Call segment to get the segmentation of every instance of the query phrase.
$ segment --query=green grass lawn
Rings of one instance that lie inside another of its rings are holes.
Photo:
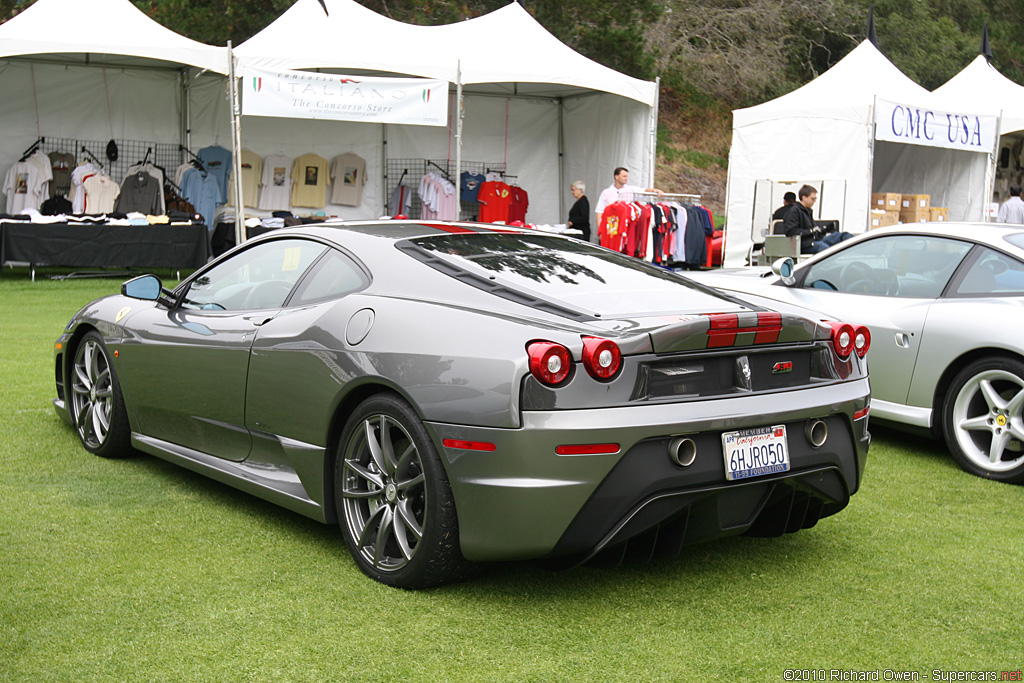
[[[846,510],[808,530],[778,539],[739,538],[692,547],[678,560],[610,570],[584,568],[554,574],[525,563],[495,565],[471,582],[420,593],[389,589],[363,576],[348,556],[339,532],[148,456],[110,462],[88,454],[53,412],[52,344],[69,318],[90,299],[119,290],[119,280],[53,281],[7,270],[0,277],[0,398],[5,413],[0,444],[0,681],[155,681],[783,681],[785,669],[868,670],[910,670],[931,676],[932,670],[1017,671],[1024,662],[1024,489],[968,476],[957,469],[941,445],[876,428],[864,485]]]

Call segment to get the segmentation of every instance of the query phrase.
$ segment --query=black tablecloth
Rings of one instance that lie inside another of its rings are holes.
[[[21,222],[0,222],[0,264],[8,262],[26,262],[36,266],[154,268],[197,268],[207,263],[211,256],[209,236],[205,225],[165,225],[131,226],[87,225],[59,223],[44,224]]]

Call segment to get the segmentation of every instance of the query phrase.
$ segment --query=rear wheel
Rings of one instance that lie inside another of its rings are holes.
[[[994,357],[974,361],[960,371],[951,384],[943,408],[943,430],[945,439],[954,458],[963,469],[975,475],[1011,483],[1024,483],[1024,363],[1010,358]]]
[[[420,588],[455,582],[467,576],[471,566],[461,554],[454,500],[444,469],[425,428],[411,407],[403,399],[391,394],[382,394],[366,400],[354,412],[345,427],[336,457],[335,488],[339,519],[348,548],[362,571],[376,580],[395,587]]]
[[[89,451],[99,456],[114,458],[131,455],[133,451],[130,444],[130,427],[116,372],[110,361],[110,355],[100,335],[94,331],[90,331],[79,341],[70,371],[71,388],[70,405],[71,416],[82,444]]]

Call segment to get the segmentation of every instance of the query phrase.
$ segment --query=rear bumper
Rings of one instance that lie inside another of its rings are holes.
[[[869,403],[867,379],[812,389],[688,403],[661,404],[604,409],[523,413],[523,427],[513,430],[427,423],[444,461],[458,509],[462,549],[467,558],[480,561],[535,558],[563,558],[567,564],[590,559],[598,553],[653,534],[668,538],[678,535],[678,545],[746,532],[767,534],[811,526],[819,518],[840,511],[860,485],[870,439],[866,419],[854,421],[853,414]],[[721,441],[722,431],[785,423],[792,471],[739,482],[726,482]],[[668,443],[676,435],[688,435],[698,447],[694,463],[683,469],[668,457]],[[617,443],[620,450],[615,454],[560,456],[554,450],[562,444]],[[819,448],[812,447],[803,433],[807,419],[825,419],[830,434]],[[441,446],[444,439],[495,443],[495,451],[472,451]],[[776,520],[786,507],[784,523]]]

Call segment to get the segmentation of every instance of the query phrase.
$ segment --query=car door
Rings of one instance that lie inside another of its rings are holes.
[[[868,325],[872,335],[872,342],[868,357],[873,399],[900,404],[906,404],[920,350],[926,334],[929,312],[956,269],[971,248],[970,242],[934,236],[892,234],[865,240],[811,263],[801,271],[797,286],[791,289],[792,299],[798,304],[823,312],[845,322]]]
[[[251,346],[260,326],[277,315],[298,279],[327,247],[310,240],[290,238],[262,242],[232,255],[198,274],[187,283],[179,304],[169,310],[161,305],[133,315],[122,358],[125,373],[131,376],[131,403],[141,434],[229,460],[244,461],[251,449],[251,436],[245,424],[245,398]]]

